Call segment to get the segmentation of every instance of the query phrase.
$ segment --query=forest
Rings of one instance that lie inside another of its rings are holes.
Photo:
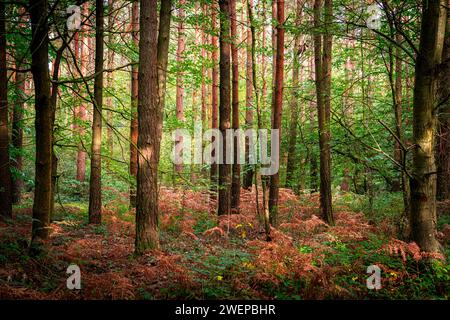
[[[379,300],[449,300],[450,285],[450,0],[0,0],[0,300]]]

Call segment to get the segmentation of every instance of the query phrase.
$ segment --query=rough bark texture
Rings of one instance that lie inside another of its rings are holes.
[[[101,220],[102,201],[101,194],[101,152],[102,130],[103,76],[103,60],[104,46],[103,42],[104,16],[103,0],[96,0],[96,28],[95,51],[95,71],[96,75],[94,81],[93,121],[92,128],[91,166],[90,180],[89,213],[89,223],[100,224]]]
[[[316,81],[317,104],[318,116],[319,139],[320,155],[320,206],[322,219],[330,224],[334,224],[332,212],[331,185],[331,159],[330,140],[331,136],[330,129],[331,93],[331,63],[332,37],[330,33],[329,27],[332,21],[332,0],[325,0],[324,7],[324,21],[325,33],[322,37],[317,29],[314,38],[315,71]],[[322,0],[315,0],[314,5],[314,23],[316,28],[320,28],[321,24]]]
[[[30,47],[32,54],[32,62],[31,69],[33,76],[35,91],[35,124],[36,136],[35,187],[33,209],[32,238],[32,243],[37,243],[48,238],[51,208],[52,164],[52,111],[50,91],[50,81],[48,65],[48,29],[47,0],[31,0],[29,4],[29,9],[33,36]]]
[[[232,129],[239,129],[239,65],[238,58],[237,35],[236,8],[236,0],[230,0],[231,40],[232,72]],[[242,151],[238,145],[238,139],[234,137],[234,160],[232,168],[231,197],[231,206],[233,213],[239,213],[240,195],[240,190],[241,186],[240,181],[240,164],[238,164],[239,154],[237,153]]]
[[[438,252],[440,248],[436,236],[436,168],[434,154],[434,142],[436,131],[436,111],[435,113],[438,78],[437,66],[441,63],[446,21],[445,0],[422,1],[423,7],[419,51],[416,62],[413,113],[413,156],[412,176],[410,180],[411,190],[411,225],[412,237],[424,252]]]
[[[8,101],[7,78],[6,47],[6,22],[5,5],[3,1],[0,4],[0,200],[0,216],[11,218],[12,216],[12,206],[11,179],[9,155],[8,115]]]
[[[253,63],[252,58],[252,38],[251,27],[247,28],[246,55],[246,102],[245,125],[245,129],[251,129],[253,126],[253,116],[254,112],[253,99],[253,74],[252,67]],[[253,170],[253,165],[249,165],[249,152],[250,148],[249,143],[249,139],[246,139],[245,144],[245,163],[246,161],[245,171],[243,177],[243,188],[247,189],[251,189],[253,182],[254,171]],[[248,7],[253,7],[253,0],[248,0]],[[250,23],[250,18],[248,18],[246,22]]]
[[[171,1],[163,1],[161,6],[160,17],[159,36],[158,32],[158,23],[156,11],[157,1],[153,0],[141,0],[140,17],[139,66],[138,113],[138,151],[137,199],[136,212],[136,228],[135,253],[141,254],[150,249],[159,248],[158,218],[159,214],[158,187],[158,166],[160,155],[160,147],[162,131],[162,117],[164,98],[170,24],[170,13]]]
[[[220,129],[223,139],[223,147],[220,151],[221,153],[220,157],[223,161],[219,165],[219,178],[218,185],[219,189],[218,196],[218,215],[225,215],[231,213],[231,201],[230,197],[231,177],[231,165],[227,163],[228,154],[226,154],[227,145],[226,130],[230,128],[230,115],[231,111],[230,100],[230,77],[230,54],[231,48],[230,44],[231,40],[230,35],[230,4],[229,0],[219,0],[220,14],[220,34],[219,38],[220,46],[220,61],[219,65],[220,73],[220,88],[219,92],[220,96],[219,113]]]
[[[276,39],[276,55],[274,91],[273,105],[272,108],[272,129],[278,129],[280,132],[280,139],[279,143],[281,143],[281,122],[282,114],[283,92],[284,62],[284,28],[283,24],[285,19],[284,16],[284,0],[277,0],[277,16]],[[273,226],[277,226],[278,207],[279,185],[279,172],[278,172],[270,176],[269,201],[270,222]]]
[[[450,10],[447,9],[446,35],[444,45],[440,77],[439,80],[439,92],[440,104],[438,120],[439,120],[439,128],[436,152],[437,156],[437,167],[438,171],[437,180],[437,199],[440,200],[450,199],[450,104],[449,100],[450,96]]]
[[[138,66],[133,64],[131,72],[131,103],[132,117],[130,125],[130,174],[133,179],[137,179],[137,172],[138,164],[137,166],[138,156],[137,148],[138,136],[138,121],[137,117],[138,95]],[[131,23],[132,33],[132,39],[135,46],[138,47],[139,45],[139,2],[135,1],[132,5],[132,19]],[[130,183],[130,203],[131,207],[136,207],[136,188],[134,187],[134,183]]]

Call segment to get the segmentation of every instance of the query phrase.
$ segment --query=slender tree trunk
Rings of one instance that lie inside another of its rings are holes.
[[[292,188],[296,185],[294,178],[295,169],[299,164],[296,155],[297,133],[297,129],[299,118],[299,103],[298,99],[299,93],[299,56],[301,53],[301,41],[300,37],[297,33],[294,37],[293,57],[292,68],[292,88],[291,92],[290,115],[289,140],[288,145],[288,154],[286,172],[286,181],[285,185],[290,188]],[[297,0],[296,7],[296,26],[299,27],[300,23],[302,7],[302,0]]]
[[[322,50],[322,38],[317,29],[314,38],[315,69],[316,79],[317,105],[318,115],[319,135],[320,157],[320,205],[322,218],[329,224],[334,224],[332,212],[331,179],[331,160],[330,139],[331,135],[330,130],[331,88],[331,62],[332,38],[329,28],[332,21],[332,0],[325,0],[324,8],[325,26],[325,33],[323,36],[323,53]],[[320,28],[322,0],[315,0],[314,5],[314,17],[315,27]]]
[[[220,61],[219,65],[220,71],[220,102],[219,106],[220,128],[223,139],[223,144],[220,157],[219,157],[222,161],[219,165],[219,180],[218,184],[219,188],[218,207],[218,215],[225,215],[231,213],[230,191],[231,183],[231,167],[229,159],[227,159],[230,155],[226,153],[228,143],[225,130],[230,129],[230,115],[231,111],[230,100],[230,54],[231,48],[230,44],[231,40],[230,35],[230,4],[229,0],[219,0],[220,14],[220,34],[219,38],[220,46]]]
[[[219,99],[218,94],[218,78],[219,74],[218,69],[218,38],[215,34],[217,29],[217,7],[216,2],[217,1],[213,0],[211,8],[211,21],[213,33],[214,33],[211,38],[212,52],[212,61],[213,65],[211,79],[212,77],[211,96],[211,104],[212,110],[211,116],[212,120],[211,127],[213,129],[219,129],[218,120],[218,103]],[[211,198],[213,201],[216,197],[218,178],[218,163],[211,163]],[[211,157],[215,158],[215,151],[212,151]]]
[[[183,71],[182,71],[184,59],[185,43],[186,39],[184,24],[185,17],[185,13],[184,9],[185,1],[181,0],[179,2],[180,7],[178,9],[178,18],[179,20],[177,28],[178,34],[177,53],[176,58],[178,70],[177,69],[176,86],[176,115],[177,119],[180,123],[184,122],[184,90]],[[182,150],[183,140],[182,136],[177,136],[175,140],[175,148],[178,152],[178,150]],[[176,164],[175,169],[176,173],[180,174],[183,170],[182,164]]]
[[[310,143],[310,147],[308,151],[309,153],[309,175],[310,177],[309,186],[311,193],[317,192],[318,188],[317,181],[318,172],[317,159],[317,155],[314,147],[314,143]],[[313,101],[310,101],[309,118],[309,134],[312,138],[316,129],[316,122],[317,102]],[[310,76],[312,81],[315,81],[316,76],[315,75],[315,57],[312,56],[310,60]]]
[[[8,80],[7,75],[6,48],[6,16],[5,3],[1,1],[0,6],[0,200],[0,216],[8,218],[12,218],[12,194],[11,190],[12,184],[10,168],[9,151],[8,119],[8,93],[7,84]]]
[[[437,200],[443,200],[450,199],[450,115],[450,105],[449,101],[450,95],[450,10],[447,9],[446,35],[444,45],[441,70],[439,81],[439,88],[440,106],[438,120],[439,125],[438,140],[436,150],[436,155],[438,168],[437,183]]]
[[[234,130],[239,129],[239,68],[237,40],[236,4],[236,0],[230,0],[231,39],[232,72],[232,126]],[[240,181],[240,164],[238,164],[239,154],[241,152],[237,137],[233,138],[234,152],[234,159],[232,167],[231,197],[231,206],[233,213],[239,213],[240,199],[240,190],[241,186]]]
[[[108,169],[111,170],[111,161],[113,158],[114,152],[113,129],[112,130],[113,122],[113,106],[112,95],[108,94],[105,102],[107,109],[107,148],[109,157],[107,159],[106,164]],[[108,30],[109,34],[108,38],[109,46],[107,59],[108,69],[113,69],[114,67],[115,51],[111,48],[114,41],[113,31],[114,27],[114,0],[108,0]],[[108,90],[113,91],[114,83],[114,72],[107,73],[107,82]]]
[[[442,54],[444,41],[446,20],[446,0],[422,1],[423,7],[419,51],[416,61],[413,114],[413,156],[412,177],[410,181],[411,189],[411,229],[413,238],[424,252],[438,252],[440,247],[436,237],[436,168],[434,156],[434,139],[436,132],[436,112],[435,114],[438,75],[436,71],[442,60]]]
[[[138,66],[133,64],[131,74],[131,104],[132,116],[130,126],[130,175],[133,179],[137,179],[138,165],[137,163],[138,159],[137,145],[138,139],[138,121],[137,117],[138,97]],[[132,4],[132,39],[135,46],[139,47],[139,1],[135,0]],[[131,207],[136,207],[136,190],[133,182],[130,185],[130,203]]]
[[[35,190],[33,208],[32,239],[32,243],[38,243],[48,238],[51,209],[52,183],[52,137],[53,133],[52,122],[52,111],[50,91],[50,80],[48,67],[49,63],[48,58],[48,31],[47,0],[30,0],[29,9],[33,36],[30,47],[32,55],[32,61],[31,70],[33,75],[35,91],[35,125],[36,133]]]
[[[87,154],[82,144],[82,142],[85,132],[84,125],[79,125],[75,128],[78,135],[79,140],[77,154],[77,164],[76,179],[80,182],[84,182],[86,173],[86,158]],[[87,33],[87,27],[83,25],[83,29],[81,33],[81,38],[79,42],[80,70],[83,76],[86,76],[88,72],[89,52],[89,48],[87,44],[88,40]],[[78,121],[82,123],[88,120],[87,118],[86,103],[82,101],[78,109],[76,116]],[[83,6],[83,15],[86,16],[88,15],[88,5],[86,2]]]
[[[277,17],[276,38],[277,42],[276,51],[276,55],[274,96],[272,110],[272,130],[280,130],[280,138],[279,143],[281,143],[281,121],[282,115],[283,93],[284,60],[284,28],[283,24],[285,19],[284,14],[284,0],[277,0]],[[279,172],[278,172],[270,176],[269,201],[270,222],[272,226],[277,226],[278,222],[278,207],[279,185]]]
[[[252,58],[252,38],[251,27],[247,28],[246,55],[246,104],[245,123],[246,129],[251,129],[253,126],[253,107],[253,72],[252,67],[253,63]],[[249,139],[246,138],[245,145],[245,158],[246,166],[243,178],[243,186],[246,190],[251,189],[253,182],[254,171],[253,170],[253,165],[249,164],[250,157],[249,154],[250,150]],[[248,0],[248,6],[253,7],[253,0]],[[248,18],[246,23],[250,23],[250,19]]]
[[[89,223],[100,224],[101,222],[102,201],[101,196],[101,154],[102,132],[102,124],[103,80],[103,55],[104,51],[103,46],[103,31],[104,15],[103,0],[96,0],[96,22],[95,65],[94,96],[93,106],[94,110],[93,114],[92,135],[91,160],[90,186],[89,209]]]

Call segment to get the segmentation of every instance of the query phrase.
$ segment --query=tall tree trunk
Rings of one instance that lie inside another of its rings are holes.
[[[138,159],[137,145],[138,139],[138,121],[137,117],[138,99],[138,66],[133,64],[131,72],[131,104],[132,116],[130,126],[130,174],[133,179],[137,179],[138,165],[137,163]],[[132,3],[132,19],[131,23],[132,33],[132,39],[135,46],[139,47],[139,1],[137,0]],[[136,190],[133,182],[130,185],[130,207],[136,207]]]
[[[216,0],[213,0],[211,7],[211,23],[213,34],[211,38],[212,52],[212,63],[213,63],[211,79],[212,79],[211,94],[211,119],[212,117],[211,128],[214,129],[219,129],[218,118],[218,104],[219,100],[218,93],[219,82],[218,78],[219,74],[218,67],[218,38],[215,34],[217,29],[217,9]],[[211,170],[210,174],[211,178],[211,198],[212,200],[216,199],[217,188],[218,178],[218,163],[211,163]],[[215,158],[215,151],[212,151],[211,157]]]
[[[314,40],[315,70],[316,82],[317,102],[320,152],[320,206],[322,219],[330,224],[334,224],[332,212],[331,177],[330,122],[331,96],[331,62],[332,38],[329,27],[332,22],[332,0],[325,0],[324,9],[324,15],[325,33],[322,38],[318,30],[315,31]],[[322,0],[315,0],[314,5],[314,22],[316,29],[320,28]],[[323,43],[323,53],[322,50],[322,41]]]
[[[52,137],[53,133],[52,120],[52,111],[50,91],[50,84],[48,52],[48,29],[47,0],[30,0],[29,8],[33,37],[31,41],[30,50],[32,54],[32,61],[31,70],[33,75],[35,91],[35,119],[36,141],[35,180],[35,190],[33,208],[32,239],[32,243],[38,243],[48,238],[51,209],[52,183]]]
[[[317,161],[317,155],[314,147],[315,143],[312,143],[312,139],[310,139],[310,146],[308,150],[309,156],[308,154],[309,160],[309,186],[311,193],[317,192],[318,188],[317,181],[318,172]],[[316,127],[316,123],[317,101],[310,101],[309,112],[309,133],[310,137],[313,137]],[[315,81],[316,76],[315,75],[315,57],[311,56],[309,65],[310,69],[310,73],[311,81]]]
[[[79,125],[74,129],[76,129],[78,136],[79,141],[78,145],[77,156],[77,166],[76,177],[77,181],[81,182],[85,182],[86,168],[86,158],[87,154],[82,144],[82,142],[85,132],[84,125]],[[87,44],[88,40],[87,33],[87,26],[82,26],[82,33],[78,32],[78,34],[82,35],[79,44],[80,70],[83,76],[86,76],[88,72],[89,52],[89,48]],[[77,111],[76,117],[78,122],[82,123],[88,120],[87,117],[86,103],[82,101]],[[87,2],[83,6],[83,15],[87,17],[89,13]]]
[[[25,73],[20,72],[16,72],[15,77],[15,84],[16,102],[13,107],[12,136],[12,143],[15,150],[22,150],[23,146],[23,113],[25,106],[26,97],[25,90],[26,78]],[[16,175],[12,182],[12,200],[13,204],[19,203],[21,199],[21,195],[24,184],[21,174],[23,169],[23,159],[21,152],[17,152],[13,160],[12,165],[17,174]],[[19,28],[22,32],[26,26],[26,21],[24,17],[25,9],[22,6],[19,10],[20,20]],[[19,68],[23,62],[22,53],[16,49],[15,56],[16,67]]]
[[[231,39],[232,72],[232,126],[234,130],[239,129],[239,63],[238,58],[237,35],[236,8],[236,0],[230,0]],[[240,199],[240,190],[241,186],[240,181],[240,164],[238,164],[239,155],[238,153],[242,152],[238,143],[238,138],[233,138],[234,151],[233,149],[234,159],[232,169],[231,196],[231,206],[233,213],[239,213]]]
[[[91,160],[89,210],[89,223],[97,224],[101,224],[101,212],[102,208],[101,189],[101,154],[102,132],[102,124],[103,80],[103,52],[104,54],[103,43],[104,15],[103,0],[96,0],[96,28],[95,51],[95,68],[94,91],[94,97],[93,106],[94,110],[93,114],[92,135]]]
[[[139,69],[138,110],[138,164],[137,187],[135,252],[140,255],[147,250],[159,247],[158,219],[159,214],[158,175],[158,166],[160,155],[160,146],[162,133],[163,111],[168,54],[171,0],[162,1],[160,12],[160,22],[158,35],[158,23],[156,11],[157,0],[142,0],[140,11]]]
[[[230,116],[231,112],[230,99],[230,54],[231,48],[230,44],[231,40],[230,35],[230,4],[229,0],[219,0],[220,14],[220,34],[219,38],[220,46],[220,61],[219,65],[220,73],[220,102],[219,106],[220,128],[223,139],[223,145],[220,151],[221,154],[219,158],[223,161],[219,165],[219,180],[218,185],[219,189],[218,196],[218,215],[225,215],[231,213],[230,191],[231,183],[231,167],[229,159],[227,159],[230,155],[226,153],[227,147],[226,129],[230,129]]]
[[[443,200],[450,199],[450,118],[450,105],[449,101],[450,97],[450,10],[447,8],[446,38],[445,36],[441,70],[439,82],[439,88],[440,106],[438,120],[439,118],[439,126],[438,139],[436,153],[438,169],[437,182],[437,200]]]
[[[288,154],[286,172],[286,181],[285,185],[290,188],[295,187],[294,174],[295,169],[298,165],[296,154],[297,134],[297,129],[299,118],[299,103],[298,99],[299,93],[299,56],[301,53],[301,40],[299,34],[295,34],[294,39],[292,71],[292,88],[291,92],[290,115],[289,140],[288,145]],[[302,7],[302,0],[297,0],[296,7],[296,26],[299,27],[300,23]]]
[[[419,51],[416,62],[413,113],[413,156],[412,177],[410,181],[411,189],[411,225],[412,237],[424,252],[438,252],[440,248],[436,236],[436,168],[434,156],[434,140],[436,132],[436,112],[435,114],[438,75],[436,71],[442,60],[442,54],[444,41],[446,20],[446,0],[421,1],[423,6]]]
[[[280,139],[277,143],[281,143],[281,121],[282,115],[283,93],[284,60],[284,14],[284,0],[277,0],[277,15],[276,38],[276,54],[275,75],[274,96],[272,110],[272,130],[280,130]],[[270,176],[269,201],[270,222],[273,226],[277,226],[278,210],[279,184],[279,172],[276,173]]]
[[[247,36],[246,47],[246,102],[245,125],[245,129],[251,129],[253,126],[253,84],[253,72],[252,67],[253,63],[252,58],[252,37],[251,28],[249,27],[246,32]],[[246,138],[245,145],[245,160],[246,164],[243,179],[243,187],[246,189],[251,189],[253,182],[254,171],[253,170],[253,165],[249,164],[250,156],[249,154],[250,150],[249,139]],[[253,7],[253,0],[248,0],[248,6]],[[250,23],[250,19],[248,18],[246,23]]]
[[[1,1],[0,6],[0,200],[0,216],[12,218],[12,194],[11,190],[12,184],[10,168],[9,151],[8,118],[8,92],[7,85],[8,81],[7,74],[6,49],[6,16],[5,3]]]
[[[113,106],[112,95],[108,94],[105,102],[107,109],[107,143],[108,157],[106,163],[109,170],[111,170],[110,165],[113,158],[114,152],[113,129],[112,130],[113,122]],[[109,31],[108,39],[109,45],[107,59],[108,69],[112,70],[114,66],[115,53],[112,47],[114,40],[113,32],[114,26],[114,0],[108,0],[108,33]],[[107,73],[107,82],[108,90],[113,91],[114,81],[114,72]]]
[[[177,28],[178,34],[177,53],[176,57],[177,65],[176,90],[176,115],[177,119],[181,124],[184,120],[184,85],[183,76],[184,72],[182,71],[184,59],[185,43],[186,39],[184,24],[185,17],[185,13],[184,9],[185,1],[181,0],[179,2],[180,7],[178,9],[178,18],[179,20]],[[175,140],[175,150],[182,150],[183,141],[182,136],[177,136]],[[183,170],[183,166],[180,164],[176,164],[175,169],[176,173],[180,174]]]

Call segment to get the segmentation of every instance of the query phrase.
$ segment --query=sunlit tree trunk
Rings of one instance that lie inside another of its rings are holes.
[[[94,89],[93,114],[92,135],[91,158],[90,186],[89,201],[89,223],[97,224],[101,223],[102,200],[101,193],[101,154],[102,132],[102,120],[103,88],[103,55],[104,51],[103,34],[104,13],[103,0],[96,0],[96,26],[95,49],[95,70]]]
[[[436,252],[440,249],[436,236],[436,167],[434,155],[434,142],[436,131],[436,112],[438,75],[436,71],[442,60],[442,55],[447,17],[445,7],[447,0],[433,0],[431,1],[422,1],[423,8],[421,26],[419,52],[416,60],[413,114],[413,157],[412,176],[410,180],[411,190],[411,228],[413,240],[417,242],[423,251]]]

